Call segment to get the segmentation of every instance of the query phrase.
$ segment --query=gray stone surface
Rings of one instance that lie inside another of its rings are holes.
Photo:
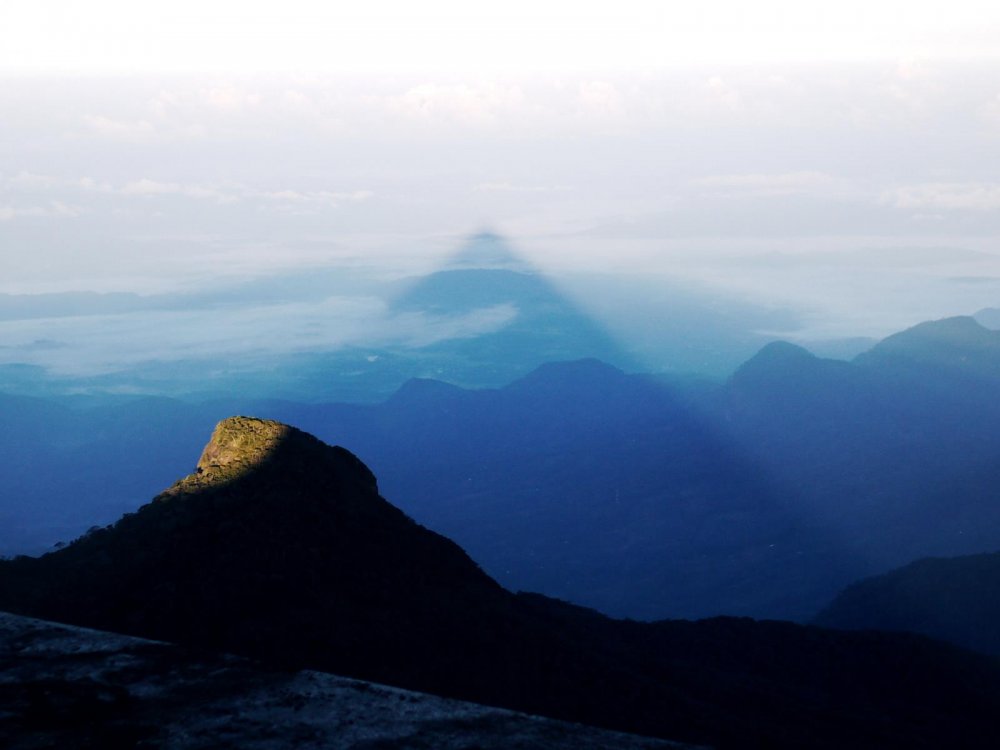
[[[591,728],[310,671],[292,673],[269,671],[241,658],[192,652],[172,645],[0,613],[0,746],[7,748],[211,748],[234,747],[264,750],[283,748],[439,748],[444,749],[543,748],[583,750],[602,748],[626,750],[686,747],[678,744]]]

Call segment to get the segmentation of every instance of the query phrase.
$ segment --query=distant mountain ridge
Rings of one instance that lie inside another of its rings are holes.
[[[220,422],[200,459],[198,469],[132,515],[41,558],[0,562],[0,607],[59,620],[265,658],[276,667],[312,667],[603,726],[731,748],[746,747],[792,748],[986,747],[1000,728],[1000,667],[971,654],[916,637],[842,633],[792,625],[725,618],[702,622],[637,623],[611,620],[593,612],[533,595],[511,595],[488,577],[452,542],[415,524],[378,495],[372,474],[351,454],[280,423],[241,416]]]
[[[883,366],[931,368],[942,373],[992,380],[1000,378],[1000,332],[986,328],[970,316],[958,316],[919,324],[906,330],[883,339],[870,350],[857,356],[853,362],[869,368]]]
[[[994,330],[1000,329],[1000,308],[991,307],[982,309],[976,312],[973,317],[983,326]]]
[[[819,625],[853,630],[866,629],[915,632],[948,641],[964,647],[1000,656],[1000,552],[949,558],[925,558],[889,572],[854,583],[839,594],[813,621]]]

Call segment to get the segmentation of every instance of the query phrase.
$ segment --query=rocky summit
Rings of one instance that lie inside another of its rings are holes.
[[[211,489],[269,469],[269,463],[294,472],[296,467],[318,472],[333,463],[335,470],[346,470],[346,475],[376,490],[375,478],[363,463],[344,449],[326,446],[315,438],[294,428],[276,421],[242,416],[235,416],[220,421],[214,430],[197,463],[195,472],[177,482],[156,499],[162,499]],[[303,466],[302,460],[310,457],[316,461],[307,467]]]
[[[197,464],[196,473],[208,477],[227,478],[244,473],[268,459],[277,449],[280,444],[296,431],[288,426],[274,421],[237,416],[221,421],[216,427]]]

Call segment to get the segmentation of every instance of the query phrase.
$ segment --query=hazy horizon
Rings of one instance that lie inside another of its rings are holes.
[[[702,10],[665,10],[650,4],[526,4],[477,11],[445,1],[417,9],[393,1],[347,12],[308,3],[201,6],[157,3],[140,11],[122,2],[53,3],[42,9],[17,1],[0,11],[0,295],[77,291],[205,295],[268,278],[321,275],[331,279],[331,293],[297,308],[254,305],[213,319],[211,336],[194,335],[204,320],[115,318],[105,331],[89,328],[95,321],[0,321],[2,361],[52,361],[53,340],[97,338],[112,349],[129,349],[129,332],[160,326],[165,357],[266,329],[277,342],[324,322],[340,331],[316,342],[326,347],[382,334],[357,323],[379,313],[374,287],[435,270],[472,232],[494,230],[598,318],[617,303],[573,279],[603,276],[644,288],[684,289],[705,302],[784,312],[791,324],[754,333],[803,341],[884,336],[919,322],[1000,305],[1000,34],[1000,12],[985,12],[974,3],[848,4],[834,8],[780,2],[707,4]],[[140,360],[156,338],[122,355]]]

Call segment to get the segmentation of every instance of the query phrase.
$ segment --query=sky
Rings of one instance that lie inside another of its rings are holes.
[[[712,2],[679,4],[623,2],[369,2],[350,9],[319,2],[3,2],[0,10],[0,294],[79,290],[160,293],[206,288],[224,281],[335,266],[389,278],[432,270],[471,233],[488,227],[503,234],[536,265],[546,271],[658,277],[801,313],[803,330],[774,332],[787,337],[882,336],[919,321],[1000,304],[1000,5],[975,2]],[[0,327],[0,346],[23,346],[37,330]],[[367,310],[357,299],[344,309]]]
[[[445,0],[373,0],[347,8],[317,0],[199,0],[148,1],[96,0],[83,4],[72,0],[6,0],[2,13],[0,68],[16,72],[121,73],[230,71],[243,73],[276,71],[474,73],[598,69],[638,70],[696,63],[723,64],[878,60],[923,57],[963,59],[997,56],[996,35],[1000,25],[1000,12],[993,3],[964,0],[842,0],[836,3],[787,0],[708,0],[698,3],[664,3],[647,0],[514,0],[490,4]]]

